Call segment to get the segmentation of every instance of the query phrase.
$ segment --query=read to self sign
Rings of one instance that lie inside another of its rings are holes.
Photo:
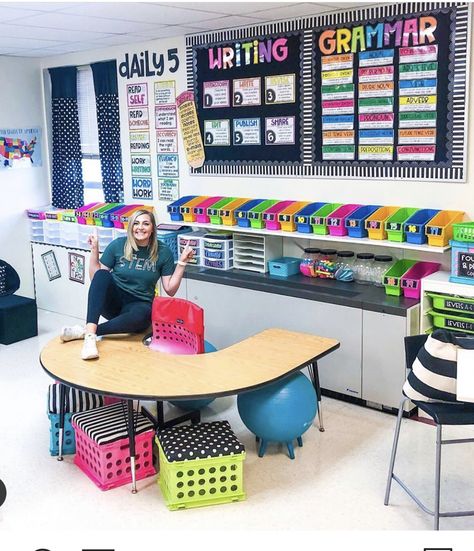
[[[128,107],[140,106],[144,106],[148,105],[148,92],[146,83],[140,83],[136,84],[131,84],[127,85],[127,97]]]

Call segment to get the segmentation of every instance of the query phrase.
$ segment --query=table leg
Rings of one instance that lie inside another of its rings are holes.
[[[65,417],[66,387],[63,383],[59,383],[59,427],[58,450],[58,461],[63,461],[63,445],[64,431]]]
[[[320,385],[318,368],[317,361],[315,361],[308,365],[309,371],[317,397],[318,405],[318,411],[319,429],[321,433],[325,431],[323,423],[323,419],[321,403],[321,389]]]
[[[128,428],[130,456],[130,460],[132,480],[132,492],[133,494],[137,493],[136,482],[135,454],[135,436],[134,417],[133,400],[127,400],[127,422]]]

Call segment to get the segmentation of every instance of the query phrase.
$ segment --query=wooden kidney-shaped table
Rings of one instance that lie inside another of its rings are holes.
[[[153,351],[143,344],[143,335],[131,335],[103,338],[99,344],[100,359],[85,361],[80,358],[82,340],[62,343],[58,337],[50,341],[43,349],[40,355],[41,365],[49,375],[62,383],[59,445],[62,456],[62,430],[64,426],[64,408],[65,396],[64,385],[91,392],[127,399],[127,417],[130,445],[132,492],[136,493],[135,472],[135,452],[133,410],[133,400],[154,400],[158,401],[217,397],[236,394],[258,388],[276,381],[308,365],[319,403],[321,399],[317,361],[340,346],[338,340],[275,328],[266,330],[229,347],[215,352],[197,355],[174,355]],[[318,410],[321,431],[323,430],[320,403]]]

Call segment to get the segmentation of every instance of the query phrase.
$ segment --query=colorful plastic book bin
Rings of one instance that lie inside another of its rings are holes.
[[[116,206],[108,209],[99,214],[99,222],[101,222],[97,225],[101,225],[104,227],[110,228],[113,227],[113,223],[111,219],[111,215],[124,207],[124,203],[121,203]]]
[[[237,209],[245,205],[251,200],[247,198],[237,198],[229,203],[223,208],[220,209],[219,214],[222,220],[222,224],[225,225],[232,226],[237,224],[237,222],[235,214]]]
[[[114,208],[122,204],[118,203],[106,203],[100,208],[94,209],[93,213],[92,211],[92,216],[94,225],[99,226],[103,226],[101,215]]]
[[[278,202],[277,200],[265,200],[260,203],[248,211],[247,217],[250,222],[250,227],[257,229],[264,229],[264,223],[263,216],[264,212]]]
[[[433,262],[419,261],[410,268],[406,272],[401,279],[401,287],[404,297],[416,299],[420,299],[421,289],[421,279],[439,270],[442,264]]]
[[[383,206],[378,209],[365,220],[365,227],[368,232],[368,236],[370,239],[383,240],[387,238],[387,234],[385,228],[385,223],[388,218],[397,211],[401,208],[397,206]]]
[[[196,197],[195,195],[185,196],[181,197],[167,206],[167,211],[170,215],[171,221],[183,221],[183,216],[180,211],[180,207],[186,203],[190,201]]]
[[[210,219],[207,213],[207,209],[215,204],[221,200],[223,196],[219,196],[215,197],[209,197],[205,199],[200,203],[193,207],[193,212],[196,218],[196,222],[201,223],[210,223]]]
[[[280,201],[276,203],[268,209],[263,213],[263,219],[266,229],[271,230],[280,230],[281,226],[277,219],[278,215],[282,210],[291,205],[295,201],[288,200],[286,201]]]
[[[389,241],[404,242],[405,240],[404,225],[407,220],[414,214],[419,210],[415,208],[403,207],[399,209],[388,218],[385,223],[385,227]]]
[[[240,501],[246,498],[243,486],[243,462],[245,458],[245,447],[234,434],[228,421],[216,421],[209,423],[203,423],[178,426],[158,431],[156,441],[159,452],[160,475],[157,482],[167,506],[170,510],[184,509]]]
[[[328,234],[328,230],[326,222],[326,217],[343,205],[339,203],[327,203],[322,207],[310,217],[310,223],[315,234],[324,235]]]
[[[76,452],[74,463],[102,490],[108,490],[131,482],[131,471],[130,467],[128,427],[121,402],[72,415],[71,423],[76,435]],[[136,481],[155,474],[153,463],[153,451],[152,447],[154,432],[153,424],[140,412],[134,412],[136,457],[140,457],[136,465]]]
[[[305,206],[295,214],[296,231],[302,233],[312,233],[313,229],[310,223],[310,217],[316,213],[322,207],[327,204],[323,202],[314,202],[308,204]]]
[[[77,222],[84,225],[86,224],[86,220],[85,213],[90,209],[99,204],[98,202],[94,202],[83,206],[76,209],[75,210],[75,214],[77,218]]]
[[[380,208],[380,205],[365,205],[361,206],[348,215],[345,219],[345,226],[349,237],[363,238],[368,236],[368,232],[365,227],[365,220],[378,209]]]
[[[346,204],[341,206],[330,214],[327,218],[326,222],[328,229],[330,235],[335,236],[344,236],[348,233],[347,229],[345,225],[345,221],[347,217],[361,206],[360,204]]]
[[[440,210],[430,221],[426,226],[425,232],[428,238],[428,245],[433,246],[447,246],[450,240],[453,236],[453,224],[462,221],[464,215],[463,211]]]
[[[428,209],[420,209],[407,219],[404,225],[404,231],[407,243],[419,244],[423,244],[427,242],[427,237],[425,233],[425,227],[440,210]]]
[[[110,220],[112,221],[114,228],[120,229],[124,229],[124,225],[121,219],[122,215],[133,211],[140,206],[136,204],[131,205],[126,205],[122,208],[117,210],[110,214]]]
[[[474,243],[474,222],[465,222],[453,224],[453,240],[458,241],[465,242]]]
[[[237,221],[238,226],[247,228],[250,227],[250,220],[248,217],[250,210],[265,201],[264,199],[254,199],[247,202],[240,207],[235,210],[235,217]]]
[[[188,222],[196,222],[196,215],[194,212],[194,207],[200,204],[205,200],[208,199],[208,196],[197,196],[191,200],[180,206],[180,212],[183,217],[183,221]]]
[[[298,201],[294,202],[286,208],[281,211],[278,215],[278,220],[283,231],[293,232],[296,231],[296,213],[300,211],[300,210],[309,203],[306,202]]]
[[[94,216],[97,211],[99,211],[105,207],[107,207],[107,203],[99,203],[92,208],[85,210],[84,215],[86,221],[86,225],[90,225],[91,226],[95,225],[95,218]]]
[[[220,213],[221,209],[230,203],[232,203],[237,198],[231,197],[223,197],[220,201],[207,208],[207,214],[210,220],[210,223],[219,225],[222,224],[222,218]]]
[[[383,280],[383,284],[385,287],[386,294],[389,295],[400,296],[402,293],[401,284],[401,280],[408,270],[418,262],[416,260],[406,259],[401,259],[391,266],[384,275]]]

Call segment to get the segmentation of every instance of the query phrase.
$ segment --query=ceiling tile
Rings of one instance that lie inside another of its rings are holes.
[[[336,11],[336,9],[323,4],[313,3],[301,3],[295,5],[271,9],[272,10],[262,10],[254,13],[252,17],[260,18],[264,18],[269,21],[282,19],[309,16],[332,11]]]
[[[166,38],[176,36],[182,36],[186,34],[190,34],[192,32],[199,32],[199,29],[192,27],[191,31],[189,27],[174,25],[176,26],[167,26],[162,28],[158,28],[153,31],[142,31],[138,33],[134,33],[137,37],[141,37],[143,41],[144,40],[150,40],[162,38]]]
[[[133,22],[100,18],[95,17],[91,18],[83,16],[70,15],[55,13],[38,15],[30,18],[24,22],[25,26],[52,28],[70,30],[104,32],[102,33],[120,34],[128,32],[137,32],[141,30],[153,29],[154,25],[141,22]]]
[[[254,2],[249,1],[245,2],[199,2],[198,4],[194,2],[181,2],[177,3],[159,2],[159,5],[164,6],[174,6],[178,5],[183,8],[190,9],[198,9],[221,14],[234,15],[252,15],[256,10],[271,9],[275,7],[280,7],[291,4],[291,2]]]
[[[36,48],[54,46],[62,44],[62,41],[52,40],[41,40],[30,38],[22,38],[18,42],[18,46],[23,49],[34,49]],[[15,39],[7,37],[0,36],[0,46],[7,47],[15,44]]]
[[[53,11],[57,11],[67,6],[69,4],[66,2],[7,2],[5,3],[0,3],[0,10],[3,11],[4,7],[13,8],[18,9],[21,4],[21,10],[34,10],[44,12]]]
[[[3,36],[11,38],[22,38],[49,39],[67,42],[76,42],[96,39],[106,35],[106,33],[83,31],[77,31],[45,28],[41,27],[26,27],[18,22],[14,23],[0,23],[0,36]]]
[[[27,10],[20,7],[21,3],[17,3],[14,8],[4,7],[0,4],[0,22],[4,22],[21,19],[22,22],[24,22],[26,18],[37,15],[40,13],[39,11]]]
[[[239,26],[243,26],[261,24],[262,22],[261,20],[253,18],[241,16],[227,16],[207,21],[193,22],[193,27],[203,31],[212,30],[217,30]]]

